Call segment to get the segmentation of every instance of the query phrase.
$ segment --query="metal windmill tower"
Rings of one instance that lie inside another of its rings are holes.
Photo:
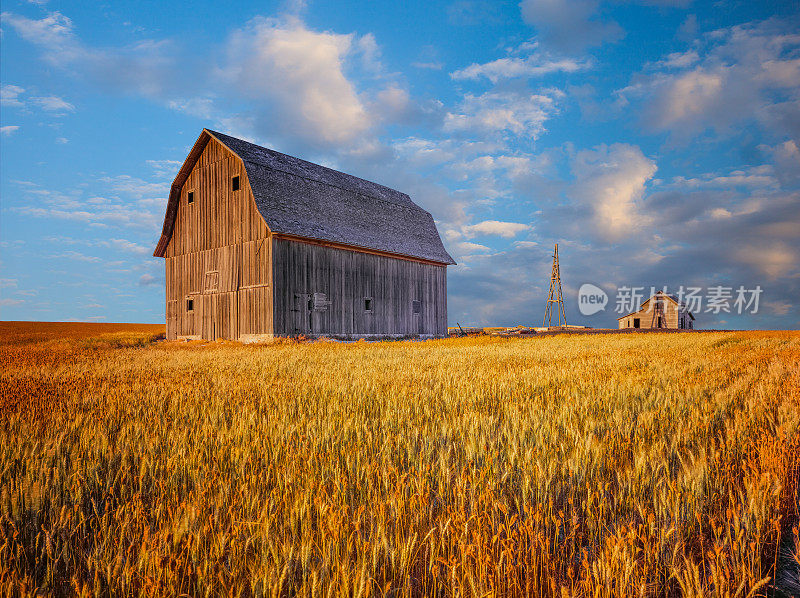
[[[562,294],[558,253],[558,245],[555,244],[552,267],[550,288],[546,306],[546,310],[543,323],[543,326],[552,327],[552,317],[554,314],[554,308],[557,312],[557,326],[565,326],[567,325]]]

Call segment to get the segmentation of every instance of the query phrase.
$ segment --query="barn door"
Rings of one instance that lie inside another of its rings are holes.
[[[316,334],[320,334],[330,332],[329,327],[325,325],[328,316],[328,312],[331,302],[325,293],[315,292],[310,297],[309,305],[311,320],[311,325],[310,330]]]
[[[166,338],[170,340],[177,338],[178,330],[178,300],[167,300],[166,319]]]
[[[295,335],[306,335],[311,333],[311,316],[313,308],[310,304],[313,300],[311,295],[307,294],[294,294],[294,306],[292,310],[294,320],[293,331]]]
[[[423,306],[422,301],[418,300],[412,300],[412,331],[417,334],[424,334]]]
[[[209,340],[214,341],[219,336],[217,328],[219,323],[218,314],[218,308],[219,296],[217,293],[208,296],[209,302]]]

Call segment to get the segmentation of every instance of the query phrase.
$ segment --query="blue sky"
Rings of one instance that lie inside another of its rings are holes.
[[[150,257],[159,235],[169,184],[204,125],[404,191],[433,214],[448,250],[459,263],[448,271],[450,323],[511,325],[541,323],[548,288],[552,245],[558,241],[568,321],[598,327],[615,325],[615,297],[620,287],[696,287],[761,288],[758,313],[701,312],[697,326],[725,328],[797,328],[800,317],[800,10],[799,2],[534,0],[519,2],[239,2],[234,10],[219,2],[193,2],[191,8],[162,2],[102,3],[9,0],[3,3],[0,66],[2,105],[0,109],[0,319],[160,322],[164,319],[164,260]],[[611,296],[606,310],[589,317],[578,313],[577,292],[582,283],[596,284]]]

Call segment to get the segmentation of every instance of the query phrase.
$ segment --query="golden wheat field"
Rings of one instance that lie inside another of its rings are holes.
[[[160,328],[99,329],[84,335],[66,326],[0,325],[0,594],[72,596],[592,596],[781,596],[799,591],[798,484],[800,460],[800,332],[567,335],[525,339],[478,337],[425,342],[343,343],[286,341],[258,347],[227,343],[171,343],[158,340]]]

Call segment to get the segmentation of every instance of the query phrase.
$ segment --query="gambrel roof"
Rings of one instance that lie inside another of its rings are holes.
[[[163,256],[172,234],[181,187],[209,140],[213,137],[242,160],[258,210],[272,233],[340,244],[446,264],[455,263],[444,247],[431,215],[413,202],[408,195],[378,184],[210,130],[204,129],[172,186],[161,238],[154,255]]]

